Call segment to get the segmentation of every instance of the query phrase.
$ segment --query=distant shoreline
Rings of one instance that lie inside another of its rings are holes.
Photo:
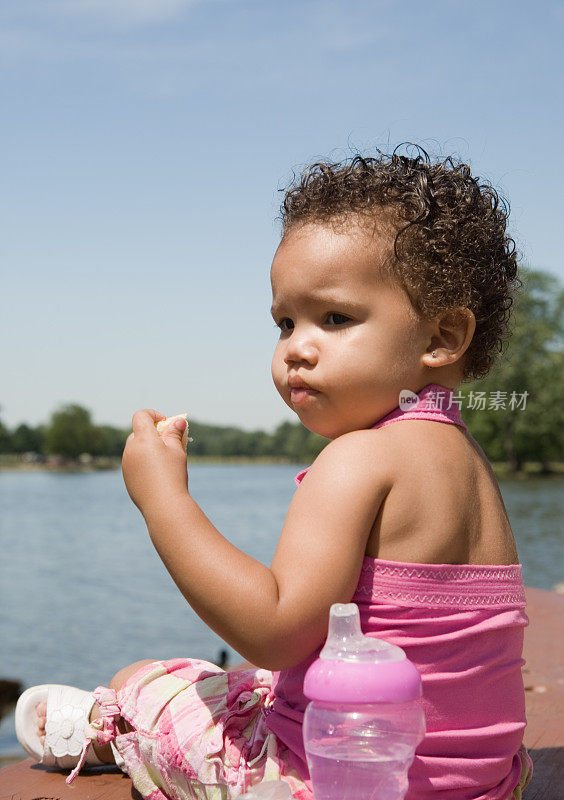
[[[65,460],[53,463],[45,462],[26,462],[22,456],[10,454],[0,454],[0,471],[37,472],[53,472],[74,473],[108,471],[113,471],[121,468],[121,457],[97,457],[86,463],[80,463],[79,461]],[[262,457],[236,456],[188,456],[188,464],[201,463],[259,463],[285,465],[293,464],[299,466],[306,462],[293,461],[287,458],[266,456]]]
[[[113,471],[121,469],[121,457],[95,457],[83,462],[63,459],[54,459],[44,462],[26,461],[24,456],[17,454],[0,454],[0,471],[28,472],[67,473],[87,473],[103,471]],[[509,477],[520,479],[539,477],[553,477],[564,476],[564,462],[549,462],[547,471],[542,472],[542,465],[538,462],[525,462],[521,470],[512,472],[505,462],[490,462],[495,474],[499,478]],[[188,465],[201,463],[218,464],[265,464],[301,466],[304,462],[298,462],[282,457],[214,456],[188,456]]]

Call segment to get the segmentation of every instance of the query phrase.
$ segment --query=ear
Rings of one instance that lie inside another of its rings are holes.
[[[464,306],[456,309],[450,309],[437,316],[429,344],[423,357],[423,363],[430,367],[446,366],[453,364],[461,358],[471,342],[476,328],[476,321],[473,312]],[[433,352],[437,353],[434,357]]]

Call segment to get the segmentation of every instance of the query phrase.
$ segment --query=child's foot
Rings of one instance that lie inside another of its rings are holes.
[[[46,732],[45,728],[46,724],[47,706],[47,702],[40,702],[36,704],[35,709],[37,716],[37,727],[39,740],[42,746],[44,745],[45,741]],[[94,748],[97,755],[105,762],[111,762],[113,759],[113,755],[108,745],[106,747],[94,744]],[[91,713],[90,718],[93,717]]]
[[[39,702],[35,707],[37,715],[37,723],[39,739],[42,745],[44,745],[45,739],[45,730],[46,718],[47,706],[46,702]]]
[[[97,755],[95,747],[90,735],[89,725],[95,702],[93,694],[76,688],[57,684],[42,684],[25,690],[18,700],[15,711],[15,724],[17,737],[24,750],[33,758],[46,766],[54,766],[64,769],[73,769],[72,778],[75,768],[85,763],[89,765],[98,765],[105,762]]]

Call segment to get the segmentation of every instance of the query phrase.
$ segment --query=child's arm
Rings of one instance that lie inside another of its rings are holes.
[[[357,584],[368,537],[382,502],[392,485],[382,447],[375,458],[374,431],[354,431],[331,442],[319,455],[293,497],[270,569],[237,548],[219,533],[187,491],[186,455],[180,442],[181,431],[169,429],[161,438],[155,428],[156,412],[142,411],[133,416],[133,435],[129,437],[123,456],[123,474],[129,494],[144,516],[152,540],[169,573],[196,613],[242,656],[258,666],[275,670],[298,664],[325,640],[330,604],[350,601]]]

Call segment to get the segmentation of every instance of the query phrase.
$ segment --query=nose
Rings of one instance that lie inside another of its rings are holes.
[[[284,362],[288,365],[298,363],[316,364],[318,359],[318,351],[317,346],[312,337],[305,329],[299,329],[294,328],[291,335],[286,342],[286,347],[284,353]]]

